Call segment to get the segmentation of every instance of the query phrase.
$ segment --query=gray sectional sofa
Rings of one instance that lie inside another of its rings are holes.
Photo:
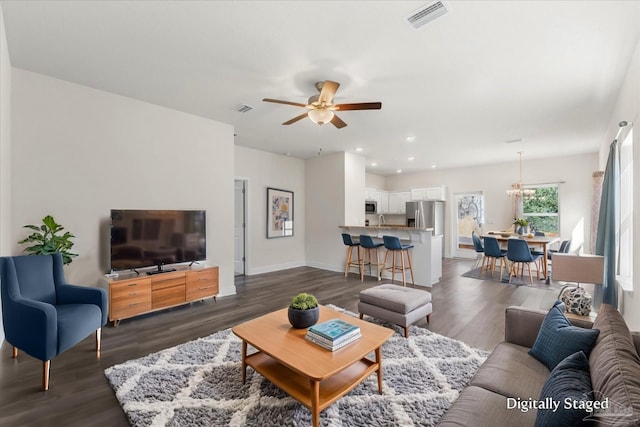
[[[439,425],[444,427],[457,426],[535,426],[539,410],[531,407],[533,401],[541,402],[541,392],[551,373],[545,365],[529,354],[530,349],[534,346],[547,312],[519,307],[510,307],[506,309],[505,341],[498,344],[492,353],[457,399],[440,420]],[[603,304],[595,321],[569,319],[573,325],[583,328],[592,328],[600,331],[594,346],[588,354],[587,379],[590,375],[593,400],[602,402],[610,408],[592,412],[596,416],[584,425],[595,426],[640,426],[640,339],[630,333],[620,313],[610,305]],[[537,425],[549,425],[554,423],[542,424],[539,419]],[[566,388],[566,381],[560,383]],[[564,411],[561,404],[558,411]]]

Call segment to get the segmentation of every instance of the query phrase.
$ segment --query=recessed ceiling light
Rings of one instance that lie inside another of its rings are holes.
[[[432,163],[431,168],[436,168],[437,167],[434,163],[433,165]]]
[[[399,169],[395,172],[399,174],[402,173],[402,169]]]
[[[411,142],[415,142],[415,136],[407,136],[406,138],[406,142],[413,143]]]
[[[410,161],[413,161],[415,159],[413,158],[415,157],[412,156],[408,157],[409,162]]]
[[[371,165],[373,167],[377,166],[377,163],[376,162],[372,162]]]
[[[357,147],[356,150],[358,152],[362,152],[363,150],[363,148],[361,147]]]
[[[291,153],[290,152],[286,152],[285,155],[287,156],[291,156]]]

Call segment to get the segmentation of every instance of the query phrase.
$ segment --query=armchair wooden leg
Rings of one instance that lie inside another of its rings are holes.
[[[43,369],[42,386],[44,391],[48,391],[49,387],[49,383],[50,365],[50,360],[43,362]]]
[[[18,356],[18,348],[14,346],[13,345],[12,352],[12,356],[13,358],[17,358]]]
[[[96,351],[99,353],[101,349],[101,328],[98,328],[96,331]]]

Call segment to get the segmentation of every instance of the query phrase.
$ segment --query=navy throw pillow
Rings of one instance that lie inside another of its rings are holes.
[[[529,353],[532,356],[544,364],[549,370],[553,370],[557,364],[570,355],[577,352],[582,351],[588,356],[595,344],[600,331],[597,329],[589,329],[573,326],[565,316],[563,312],[564,305],[556,303],[550,310],[543,321],[535,342]]]
[[[593,414],[585,409],[589,407],[589,403],[585,404],[580,402],[588,402],[592,400],[592,386],[590,376],[590,369],[588,360],[584,352],[580,351],[569,356],[560,362],[552,371],[542,388],[540,401],[545,402],[549,399],[559,406],[552,408],[538,409],[535,426],[539,427],[560,426],[579,426],[586,423],[585,418]]]

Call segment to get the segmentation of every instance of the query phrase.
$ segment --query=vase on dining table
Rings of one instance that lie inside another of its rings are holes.
[[[524,235],[528,235],[529,233],[529,225],[524,226],[522,225],[517,225],[516,228],[516,232],[517,234],[522,236]]]

